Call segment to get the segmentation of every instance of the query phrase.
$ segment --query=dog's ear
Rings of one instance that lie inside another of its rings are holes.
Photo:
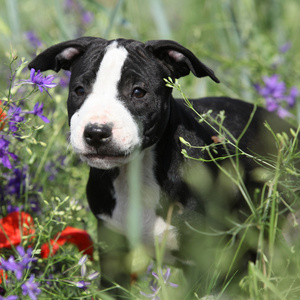
[[[209,76],[213,80],[218,83],[220,82],[218,78],[215,75],[213,71],[200,61],[198,59],[192,52],[184,47],[178,43],[174,41],[166,40],[152,40],[145,43],[146,48],[150,51],[168,67],[173,73],[175,78],[179,78],[187,75],[191,72],[197,77],[202,77]]]
[[[52,69],[57,73],[60,69],[69,70],[71,66],[75,59],[84,53],[92,41],[93,43],[96,39],[100,41],[106,41],[100,38],[86,37],[82,37],[77,39],[71,40],[54,45],[44,51],[37,56],[29,63],[28,67],[29,69],[33,68],[36,70],[44,71]]]

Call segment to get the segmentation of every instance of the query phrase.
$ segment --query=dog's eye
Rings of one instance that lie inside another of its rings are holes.
[[[76,95],[80,97],[86,96],[85,95],[85,89],[81,86],[80,86],[76,88],[75,91]]]
[[[145,96],[146,92],[146,91],[140,88],[135,88],[132,93],[132,97],[137,98],[141,98]]]

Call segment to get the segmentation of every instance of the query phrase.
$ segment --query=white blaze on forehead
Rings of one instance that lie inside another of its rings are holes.
[[[101,97],[102,104],[104,100],[111,101],[112,99],[116,99],[117,95],[117,84],[121,77],[121,71],[128,54],[127,50],[123,47],[117,47],[118,45],[115,40],[112,44],[107,47],[106,52],[100,65],[99,69],[94,86],[93,93],[96,98]]]

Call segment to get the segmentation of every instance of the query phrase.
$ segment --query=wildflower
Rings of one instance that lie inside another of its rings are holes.
[[[25,35],[27,39],[30,43],[32,47],[37,48],[42,46],[42,42],[41,41],[33,31],[28,31],[24,33],[26,34]]]
[[[266,104],[266,108],[268,111],[275,112],[282,118],[289,117],[293,115],[287,110],[294,106],[299,93],[298,89],[296,87],[292,87],[288,92],[284,82],[279,81],[279,75],[275,74],[269,77],[264,77],[263,79],[265,86],[255,85],[255,87],[258,93],[265,98]]]
[[[168,267],[164,275],[163,276],[164,284],[166,285],[170,285],[172,287],[177,288],[178,286],[179,285],[169,282],[169,281],[171,273],[171,269],[169,268]],[[158,280],[159,280],[159,277],[157,273],[153,272],[152,271],[152,275]]]
[[[89,285],[91,285],[91,284],[90,282],[86,282],[82,280],[75,283],[75,285],[79,288],[85,290],[86,290]]]
[[[291,47],[291,43],[289,42],[286,43],[281,46],[280,45],[279,51],[282,53],[284,53],[288,51]]]
[[[3,108],[1,108],[1,99],[0,101],[0,131],[4,129],[6,122],[4,121],[6,117],[6,114]]]
[[[87,276],[87,277],[89,280],[93,280],[97,278],[98,276],[99,278],[100,273],[96,271],[94,272]]]
[[[24,283],[21,287],[22,287],[22,291],[23,295],[28,295],[32,300],[36,300],[38,295],[42,292],[41,291],[38,286],[39,286],[38,283],[34,282],[34,276],[33,273],[30,277],[30,279]]]
[[[51,254],[50,251],[49,244],[47,243],[43,244],[41,248],[41,257],[46,258],[50,255],[54,255],[58,250],[62,246],[66,243],[70,243],[76,246],[81,251],[85,254],[89,255],[92,260],[93,254],[93,243],[88,233],[84,230],[68,226],[63,231],[59,233],[50,241],[51,247]]]
[[[15,104],[11,104],[9,108],[7,114],[7,116],[9,120],[9,130],[12,132],[17,132],[18,130],[19,124],[23,122],[25,120],[23,116],[21,116],[22,112],[22,111],[21,107],[17,107]]]
[[[21,246],[17,246],[16,249],[21,259],[20,261],[16,261],[14,257],[10,256],[8,260],[6,262],[2,257],[1,259],[1,263],[0,268],[1,268],[6,271],[12,271],[15,273],[17,280],[21,279],[23,275],[23,271],[26,269],[29,269],[32,262],[36,261],[36,259],[32,257],[32,249],[30,248],[25,252],[24,248]]]
[[[87,256],[86,254],[79,260],[78,265],[82,266],[81,267],[81,276],[84,277],[86,276],[86,264],[85,264],[87,260]]]
[[[2,257],[0,263],[2,264],[0,266],[3,270],[8,271],[12,271],[15,273],[17,280],[21,280],[21,279],[23,275],[23,271],[25,268],[26,267],[22,264],[18,262],[16,262],[14,257],[12,256],[11,255],[7,261],[5,261]]]
[[[41,118],[45,123],[49,123],[50,122],[47,117],[46,118],[43,114],[43,108],[44,104],[43,103],[39,104],[39,102],[37,102],[34,107],[33,111],[29,111],[28,113],[33,114]]]
[[[20,245],[22,237],[28,236],[32,236],[35,232],[33,219],[28,213],[22,212],[14,212],[9,214],[5,217],[0,220],[0,248],[11,248],[12,245]]]
[[[12,167],[11,163],[9,158],[13,158],[11,159],[16,160],[18,157],[13,153],[9,151],[8,150],[10,142],[3,137],[5,136],[0,136],[0,163],[2,163],[6,168],[11,169]]]
[[[27,251],[21,246],[20,245],[16,247],[16,249],[18,253],[21,258],[21,262],[28,270],[30,267],[31,263],[37,261],[37,259],[32,256],[32,248],[28,248]]]
[[[158,295],[161,289],[161,286],[159,286],[159,276],[157,273],[153,272],[152,271],[152,276],[154,276],[154,280],[151,280],[150,284],[150,288],[152,291],[152,293],[151,294],[147,294],[141,291],[140,290],[140,294],[148,298],[151,298],[151,300],[159,300],[161,299]],[[169,281],[171,273],[171,269],[169,268],[168,267],[164,275],[162,272],[162,270],[160,270],[165,285],[169,285],[172,287],[177,288],[178,286],[178,285]]]
[[[59,82],[59,86],[64,88],[68,87],[70,79],[71,73],[70,71],[64,71],[63,74],[62,78],[61,76]]]
[[[83,11],[82,14],[82,22],[85,24],[89,24],[93,21],[94,17],[93,13],[89,11]]]
[[[66,161],[66,156],[60,155],[54,160],[56,161],[50,161],[45,164],[44,170],[49,173],[48,179],[49,181],[53,181],[54,180],[56,176],[59,172],[62,167],[66,165],[65,159]]]
[[[15,168],[13,169],[13,173],[9,176],[7,176],[7,183],[5,191],[7,195],[14,195],[19,199],[21,195],[21,191],[23,191],[25,187],[25,183],[26,177],[27,168],[25,167],[23,168]]]
[[[53,81],[55,77],[53,75],[43,76],[39,69],[36,74],[36,70],[32,68],[31,71],[30,75],[30,79],[26,80],[22,80],[22,83],[20,84],[28,84],[35,85],[39,88],[40,92],[43,92],[44,90],[50,95],[47,89],[50,88],[57,86],[57,83],[55,83],[51,82]]]
[[[14,295],[9,295],[11,296],[5,297],[0,296],[0,300],[14,300],[18,299],[18,296]]]

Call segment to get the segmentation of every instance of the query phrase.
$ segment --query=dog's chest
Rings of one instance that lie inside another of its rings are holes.
[[[161,189],[155,178],[154,171],[154,159],[152,149],[148,149],[144,151],[141,163],[140,178],[140,185],[139,189],[140,193],[139,205],[140,209],[137,219],[140,223],[141,242],[146,246],[153,249],[156,238],[160,242],[165,238],[168,250],[175,250],[178,248],[177,233],[176,228],[168,223],[162,218],[156,214],[156,210],[159,206],[159,202],[161,194]],[[125,235],[126,236],[130,235],[129,216],[130,205],[135,205],[130,201],[129,178],[129,166],[127,165],[120,168],[120,173],[113,183],[114,189],[114,197],[117,201],[111,216],[103,215],[96,216],[105,221],[105,224],[112,229]]]

